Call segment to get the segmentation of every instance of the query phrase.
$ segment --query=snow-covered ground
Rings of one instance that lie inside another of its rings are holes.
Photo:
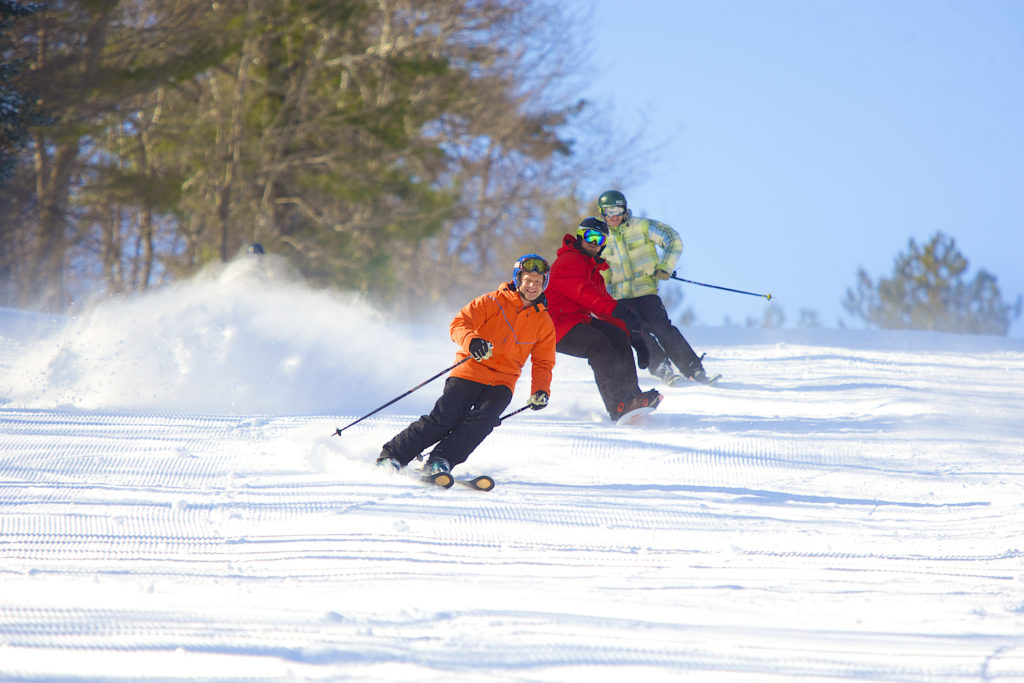
[[[1024,341],[917,333],[699,328],[686,330],[709,370],[724,373],[720,386],[666,389],[664,405],[643,426],[615,427],[604,417],[587,364],[560,355],[549,409],[517,415],[498,428],[462,469],[496,477],[495,491],[441,490],[372,466],[381,444],[430,406],[442,387],[439,379],[336,437],[331,433],[452,364],[447,310],[417,324],[392,322],[356,302],[258,275],[250,262],[129,301],[111,301],[68,322],[0,311],[0,681],[662,681],[1024,681]],[[530,383],[523,381],[511,407],[524,404]]]

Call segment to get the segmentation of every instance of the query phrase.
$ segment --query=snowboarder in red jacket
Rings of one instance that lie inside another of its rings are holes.
[[[591,216],[582,221],[575,234],[566,234],[552,266],[547,292],[548,309],[555,326],[558,352],[588,360],[594,374],[596,384],[612,421],[616,422],[625,414],[637,408],[646,406],[655,407],[663,397],[655,390],[640,392],[631,344],[635,348],[641,366],[646,367],[647,350],[640,335],[641,323],[634,314],[609,295],[601,271],[609,266],[600,256],[608,237],[607,223]]]

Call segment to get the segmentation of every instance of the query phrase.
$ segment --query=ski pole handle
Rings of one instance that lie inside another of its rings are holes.
[[[676,280],[706,287],[737,293],[765,298],[770,301],[773,295],[769,294],[762,294],[724,287],[694,281],[678,277],[677,277],[674,270],[670,277]]]
[[[473,358],[470,356],[458,362],[417,385],[411,389],[351,423],[342,428],[338,428],[332,435],[340,436],[343,431],[364,420],[412,393],[421,388],[432,381],[454,369],[463,363]]]

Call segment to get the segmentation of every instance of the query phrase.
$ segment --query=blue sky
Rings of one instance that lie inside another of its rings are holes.
[[[1024,291],[1024,2],[1017,0],[593,0],[592,87],[584,95],[625,132],[644,129],[644,142],[659,149],[642,182],[625,185],[610,158],[606,185],[582,189],[595,196],[612,186],[623,191],[635,213],[664,221],[680,231],[685,247],[678,274],[688,279],[774,295],[772,301],[784,309],[787,327],[797,325],[802,308],[816,311],[823,326],[864,327],[862,322],[848,316],[840,304],[862,266],[874,279],[891,274],[894,260],[912,237],[922,244],[938,231],[951,235],[970,263],[969,278],[982,268],[996,276],[1006,302]],[[768,301],[670,281],[661,291],[679,287],[702,324],[743,323],[761,318]],[[1024,322],[1016,322],[1010,336],[1024,337]]]

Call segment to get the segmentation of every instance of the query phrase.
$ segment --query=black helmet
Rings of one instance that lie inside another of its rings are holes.
[[[514,264],[513,273],[513,282],[517,289],[521,284],[521,277],[524,272],[534,272],[543,274],[544,278],[544,289],[547,286],[550,272],[550,264],[541,256],[534,253],[522,255]]]
[[[596,217],[587,217],[579,225],[576,232],[577,238],[580,242],[586,241],[603,247],[609,234],[608,224]]]
[[[601,194],[598,200],[598,207],[603,216],[607,207],[621,207],[624,213],[627,209],[627,203],[624,194],[616,190],[608,190]]]

